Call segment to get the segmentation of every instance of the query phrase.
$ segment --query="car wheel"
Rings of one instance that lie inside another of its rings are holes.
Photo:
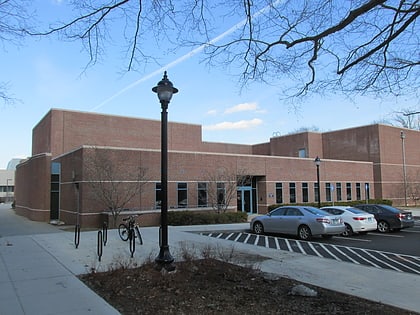
[[[311,231],[309,227],[305,225],[300,225],[298,229],[298,237],[302,240],[309,240],[312,236],[312,235]]]
[[[388,223],[385,221],[379,221],[377,225],[377,228],[379,232],[384,233],[389,232],[390,228]]]
[[[350,225],[346,223],[345,226],[345,230],[341,235],[345,237],[347,237],[353,235],[353,231],[351,226]]]
[[[253,226],[253,230],[255,234],[263,234],[264,232],[264,228],[261,222],[255,222]]]

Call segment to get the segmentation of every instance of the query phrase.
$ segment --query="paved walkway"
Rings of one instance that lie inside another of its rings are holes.
[[[158,227],[142,228],[144,246],[138,246],[132,259],[127,243],[120,240],[115,229],[108,231],[108,240],[99,262],[97,251],[98,231],[81,232],[79,247],[75,248],[73,231],[57,231],[57,233],[0,237],[0,315],[39,314],[120,314],[79,280],[76,276],[94,270],[103,271],[116,262],[138,263],[155,258],[158,252]],[[254,264],[263,271],[292,278],[307,283],[414,311],[420,312],[420,276],[337,261],[316,257],[265,248],[211,238],[194,233],[194,231],[248,229],[248,224],[174,227],[169,227],[169,243],[171,253],[178,261],[185,251],[194,252],[199,256],[204,248],[212,248],[219,255],[233,255],[234,261],[239,264]]]

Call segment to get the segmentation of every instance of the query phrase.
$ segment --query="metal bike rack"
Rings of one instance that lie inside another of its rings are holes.
[[[135,232],[133,228],[130,228],[129,231],[129,249],[131,254],[131,258],[133,258],[135,250]]]
[[[77,249],[79,245],[80,241],[80,224],[76,224],[75,227],[75,233],[74,238],[75,248]]]
[[[106,246],[107,240],[107,238],[108,226],[106,222],[104,222],[103,225],[103,230],[102,228],[103,236],[103,242],[104,246]]]
[[[97,246],[97,253],[98,255],[99,261],[100,263],[101,259],[103,252],[103,235],[102,231],[98,231]]]

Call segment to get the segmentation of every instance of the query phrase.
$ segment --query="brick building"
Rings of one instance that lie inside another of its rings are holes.
[[[211,210],[210,189],[213,180],[222,193],[226,193],[227,183],[210,175],[224,170],[225,174],[235,174],[248,179],[235,188],[235,198],[227,200],[231,208],[251,213],[265,213],[269,205],[277,203],[317,202],[317,179],[315,157],[321,157],[320,174],[320,190],[321,202],[330,202],[373,199],[377,198],[392,199],[395,205],[413,204],[419,196],[420,176],[420,132],[378,124],[323,133],[307,132],[270,138],[266,143],[251,145],[203,142],[201,125],[168,122],[168,205],[171,211],[183,209]],[[128,186],[137,181],[142,182],[142,190],[125,207],[144,212],[143,224],[157,225],[159,220],[160,182],[160,121],[53,109],[33,128],[32,156],[17,166],[15,184],[16,211],[32,220],[43,221],[58,219],[72,225],[78,220],[84,226],[98,226],[104,219],[105,204],[100,202],[93,191],[94,183],[100,182],[99,176],[89,172],[89,166],[96,156],[105,157],[108,164],[118,170],[113,179],[108,181]],[[133,178],[136,167],[145,171],[145,176],[140,179]]]

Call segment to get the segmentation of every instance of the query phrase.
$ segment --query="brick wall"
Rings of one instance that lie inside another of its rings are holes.
[[[220,168],[226,168],[238,174],[246,173],[256,179],[256,200],[258,212],[265,213],[269,205],[275,203],[276,183],[283,183],[283,201],[288,204],[290,197],[289,187],[292,182],[296,188],[296,202],[302,202],[302,183],[308,183],[309,202],[314,202],[314,185],[317,180],[314,159],[317,155],[321,158],[320,173],[320,184],[321,202],[326,200],[325,184],[342,184],[342,201],[346,200],[346,184],[351,184],[352,200],[356,200],[356,184],[361,185],[361,201],[365,198],[364,183],[370,183],[370,198],[390,198],[398,205],[404,201],[402,169],[402,146],[400,134],[401,129],[387,126],[375,125],[323,133],[305,132],[297,134],[271,138],[270,142],[254,145],[201,142],[201,125],[169,123],[168,128],[169,163],[168,168],[168,204],[171,211],[178,208],[177,184],[184,181],[188,186],[188,205],[194,208],[197,204],[197,183],[208,180],[208,174]],[[160,121],[59,110],[51,110],[33,130],[33,157],[18,167],[16,187],[17,211],[31,218],[44,221],[49,219],[50,160],[61,162],[60,207],[60,219],[69,224],[74,224],[78,218],[85,225],[97,226],[102,224],[106,205],[98,200],[92,190],[92,182],[96,179],[88,175],[87,164],[96,150],[108,156],[112,165],[120,170],[122,181],[132,180],[125,171],[140,165],[147,169],[147,178],[140,195],[134,198],[125,206],[148,214],[143,218],[147,225],[159,223],[159,210],[155,208],[155,185],[160,182]],[[407,179],[409,185],[419,184],[420,164],[420,131],[404,130],[406,134],[405,143]],[[301,149],[305,150],[307,158],[297,158]],[[332,191],[333,199],[336,200],[336,191]],[[237,206],[234,199],[231,206]]]
[[[50,219],[50,189],[51,167],[51,154],[39,154],[19,164],[17,167],[15,178],[15,191],[16,213],[27,217],[32,220],[48,222]]]

